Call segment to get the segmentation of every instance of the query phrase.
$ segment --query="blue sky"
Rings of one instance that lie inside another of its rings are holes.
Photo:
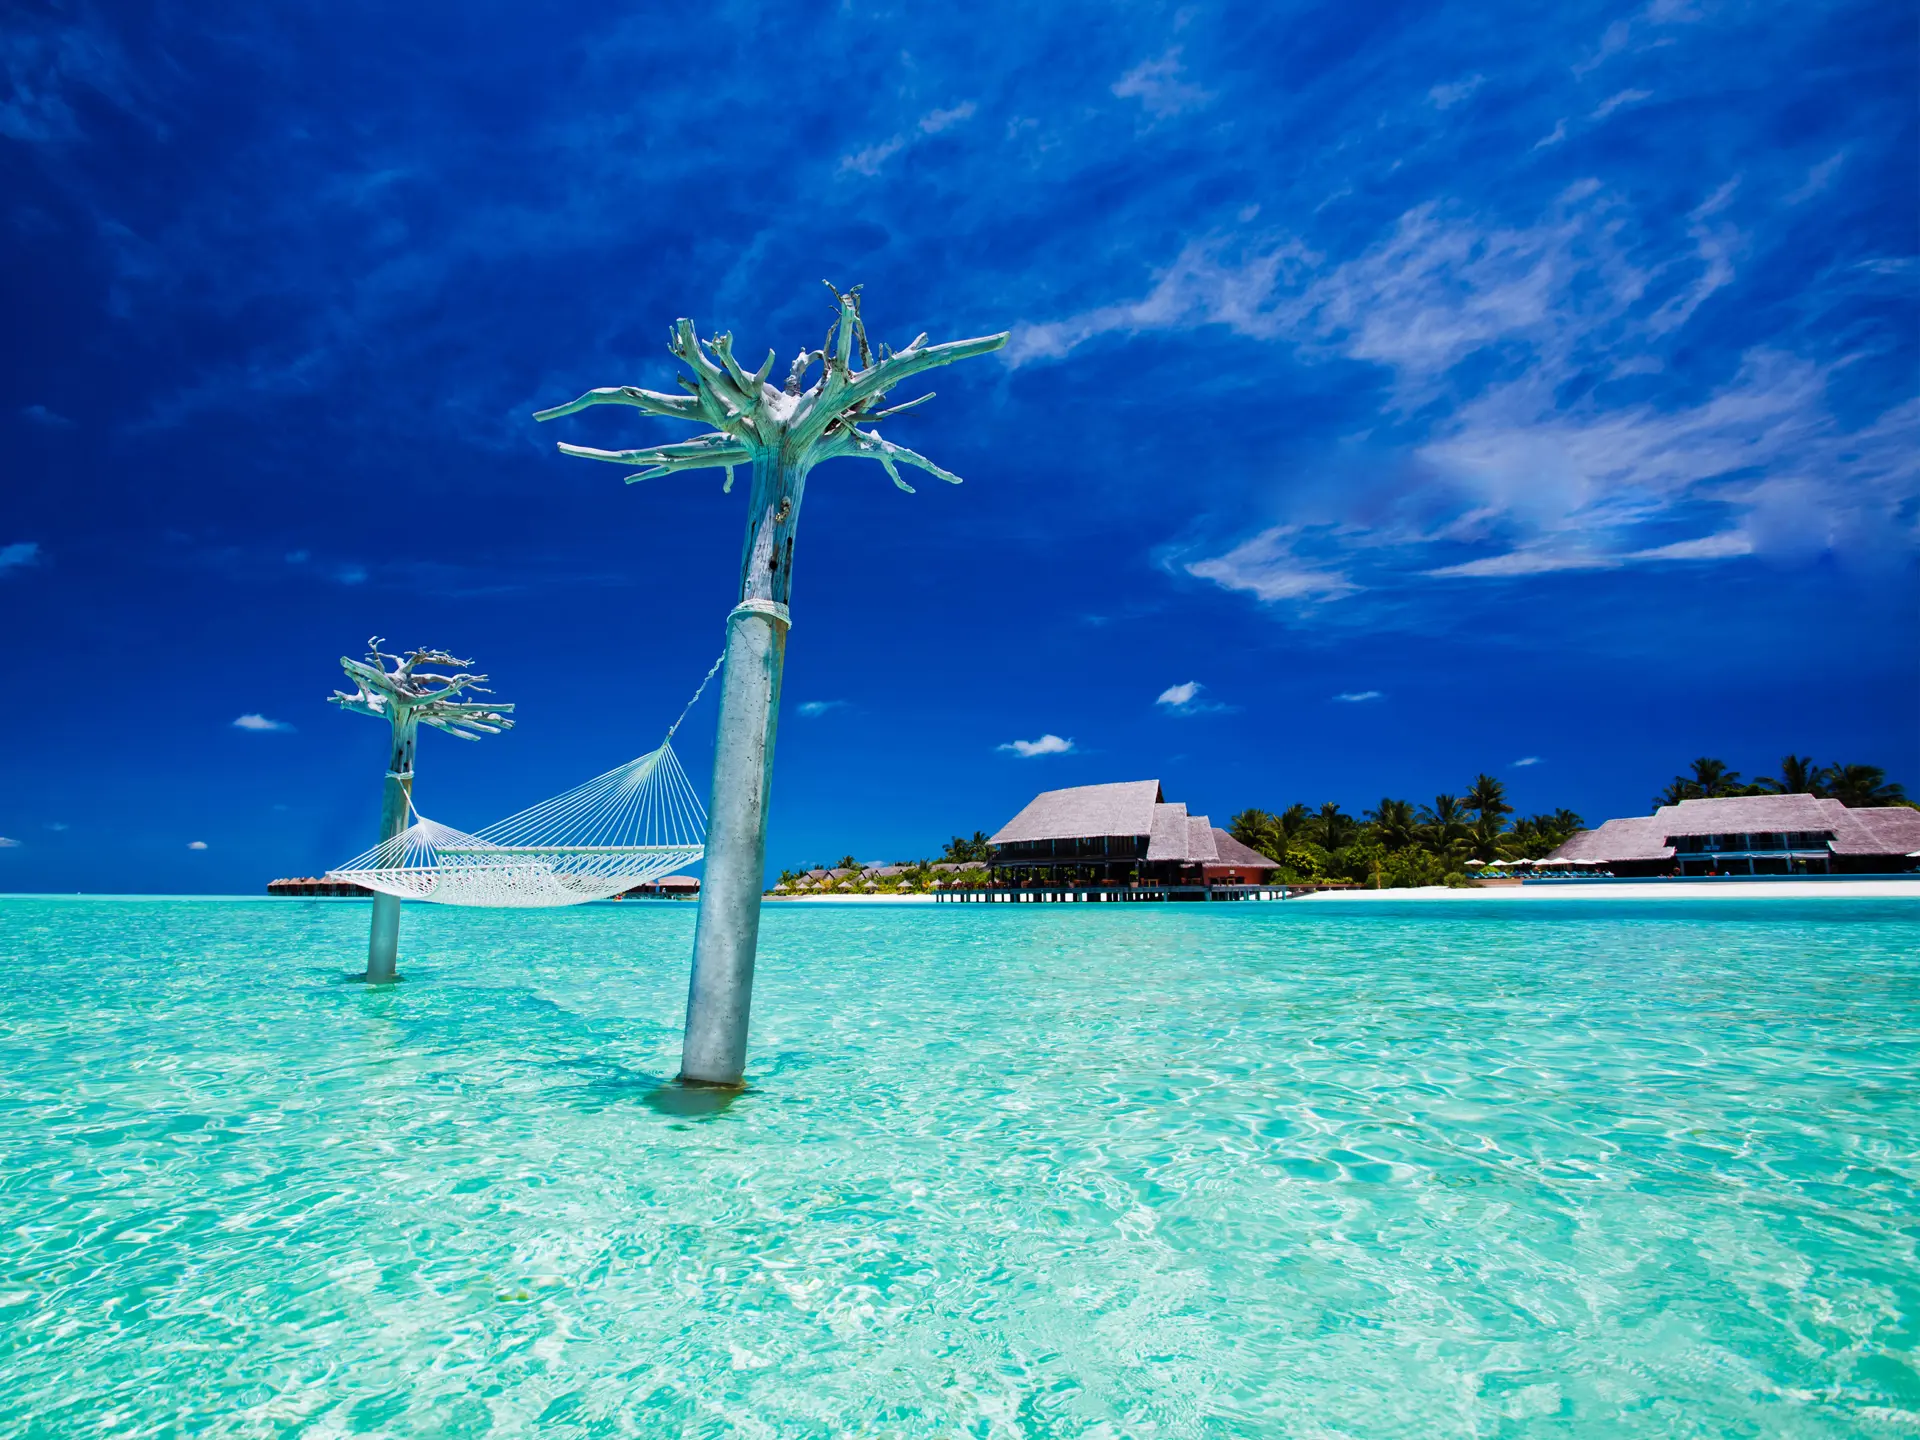
[[[558,457],[553,441],[630,446],[677,429],[624,410],[535,426],[529,413],[599,384],[671,385],[670,320],[733,331],[743,355],[818,343],[832,312],[820,279],[863,284],[876,339],[1014,332],[1007,351],[932,376],[939,398],[891,432],[967,478],[901,495],[874,464],[839,459],[814,472],[801,536],[770,859],[905,856],[1002,821],[1041,787],[1153,776],[1197,811],[1433,794],[1491,770],[1523,806],[1629,814],[1698,753],[1759,773],[1789,749],[1919,777],[1916,5],[664,7],[528,11],[524,6],[11,6],[1,23],[0,600],[12,678],[0,747],[0,889],[255,890],[272,875],[316,872],[370,841],[384,752],[379,726],[321,703],[369,634],[474,656],[522,723],[480,746],[423,738],[418,800],[437,819],[477,825],[652,747],[720,647],[745,504],[706,472],[622,487],[617,470]],[[683,758],[704,775],[712,710],[688,722]]]

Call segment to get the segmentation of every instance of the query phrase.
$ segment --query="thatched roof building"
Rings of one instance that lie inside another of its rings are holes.
[[[1022,876],[1112,883],[1130,878],[1200,882],[1209,879],[1258,883],[1277,865],[1212,826],[1209,817],[1190,815],[1184,803],[1167,802],[1157,779],[1074,787],[1041,793],[991,837],[992,869]]]
[[[1920,811],[1906,807],[1848,808],[1839,801],[1801,794],[1691,799],[1660,808],[1651,816],[1610,819],[1593,830],[1578,832],[1550,854],[1550,860],[1607,868],[1616,874],[1668,874],[1902,873],[1913,869],[1920,846]]]

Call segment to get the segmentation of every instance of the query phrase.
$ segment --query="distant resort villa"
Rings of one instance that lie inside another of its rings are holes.
[[[1239,841],[1204,815],[1190,815],[1184,803],[1166,801],[1158,779],[1070,787],[1039,794],[991,837],[979,832],[971,842],[956,837],[948,852],[968,858],[910,864],[822,867],[783,876],[771,895],[923,892],[953,900],[1032,899],[1204,900],[1279,896],[1274,878],[1280,864]]]
[[[1855,804],[1804,792],[1684,798],[1645,815],[1616,818],[1586,830],[1569,810],[1497,832],[1478,855],[1469,853],[1483,838],[1456,816],[1450,837],[1434,812],[1423,807],[1406,836],[1388,835],[1390,802],[1383,801],[1351,838],[1316,851],[1334,863],[1320,865],[1297,848],[1317,827],[1356,826],[1343,814],[1307,818],[1290,835],[1267,836],[1246,822],[1263,812],[1243,812],[1233,826],[1262,850],[1166,797],[1158,779],[1070,787],[1039,793],[992,836],[954,837],[941,860],[864,864],[847,857],[835,865],[782,873],[768,897],[925,896],[954,900],[1187,900],[1277,898],[1327,889],[1481,886],[1560,880],[1911,875],[1920,870],[1920,810],[1905,804]],[[367,897],[370,891],[332,876],[273,881],[268,893],[292,897]],[[689,875],[667,875],[629,889],[612,898],[699,898],[702,883]],[[1435,851],[1424,870],[1392,867],[1394,845],[1421,844]],[[1367,870],[1349,861],[1370,843],[1387,853]],[[1540,839],[1540,826],[1560,816],[1559,834]],[[1481,795],[1491,811],[1499,796]]]
[[[1595,829],[1577,832],[1548,855],[1543,865],[1601,869],[1616,877],[1860,874],[1910,873],[1920,858],[1920,811],[1907,806],[1849,807],[1838,800],[1800,793],[1688,799],[1658,808],[1653,815],[1610,819]]]
[[[1138,885],[1186,888],[1262,886],[1279,866],[1272,859],[1244,845],[1204,816],[1190,816],[1184,803],[1166,801],[1158,779],[1063,788],[1039,794],[987,841],[992,853],[987,865],[992,882],[1047,889]]]

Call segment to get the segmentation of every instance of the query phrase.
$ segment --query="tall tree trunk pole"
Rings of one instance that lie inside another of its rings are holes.
[[[682,393],[653,392],[636,386],[601,387],[534,416],[548,421],[605,403],[630,406],[655,416],[707,423],[715,428],[690,439],[617,452],[562,442],[561,452],[600,461],[646,467],[627,477],[629,483],[683,470],[726,468],[729,492],[736,466],[752,464],[753,482],[738,604],[730,615],[708,827],[706,865],[688,1002],[681,1079],[693,1083],[738,1086],[743,1076],[764,865],[771,771],[789,615],[793,537],[807,473],[820,460],[853,455],[878,461],[899,489],[912,493],[899,468],[910,465],[955,485],[961,478],[881,435],[877,425],[932,396],[880,409],[892,387],[924,371],[1002,348],[1007,332],[930,346],[922,333],[901,350],[872,352],[860,313],[859,287],[843,293],[832,287],[839,312],[821,348],[796,355],[782,390],[768,383],[777,357],[771,352],[751,376],[733,356],[731,333],[699,341],[692,319],[678,318],[671,329],[668,348],[693,374],[680,380]],[[805,378],[816,363],[824,373],[810,388]]]
[[[793,542],[808,465],[780,448],[755,455],[753,487],[743,554],[739,605],[730,613],[709,814],[706,858],[686,1016],[681,1080],[700,1084],[738,1086],[743,1079],[764,871],[770,789],[789,617]]]
[[[392,741],[389,767],[384,781],[380,839],[383,844],[407,829],[418,722],[410,707],[396,706],[392,713]],[[374,896],[366,980],[373,983],[390,983],[396,979],[401,903],[397,896],[376,892]]]

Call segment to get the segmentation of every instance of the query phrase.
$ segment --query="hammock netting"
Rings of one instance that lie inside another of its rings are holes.
[[[690,865],[704,856],[706,814],[669,743],[567,792],[469,834],[411,812],[414,823],[399,834],[327,873],[327,880],[352,883],[404,899],[456,905],[534,908],[570,905],[612,897]]]

